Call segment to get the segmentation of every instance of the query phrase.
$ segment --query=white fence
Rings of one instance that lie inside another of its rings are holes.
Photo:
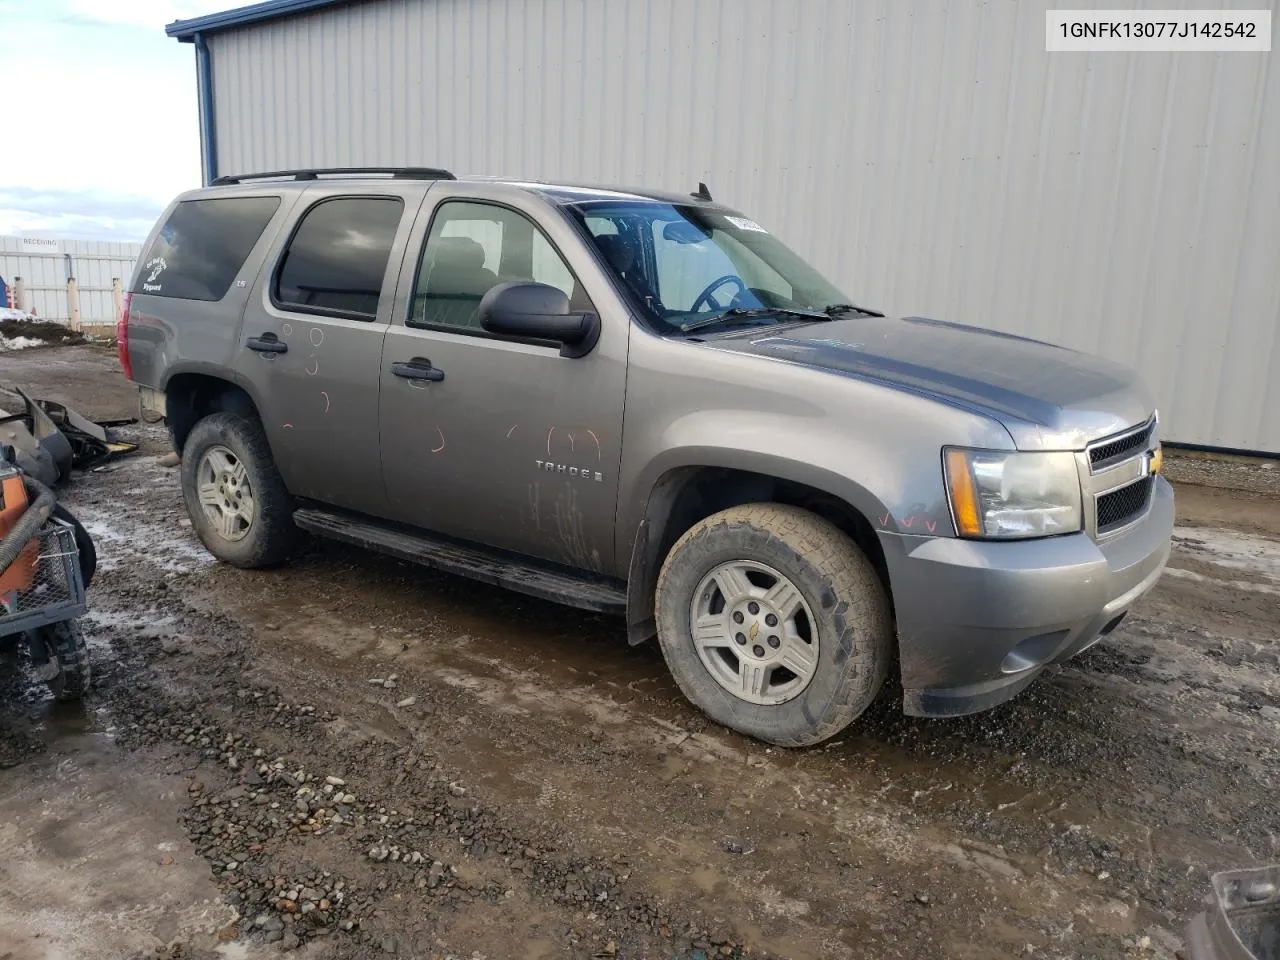
[[[14,307],[47,319],[63,322],[75,329],[113,325],[119,313],[121,291],[127,287],[136,261],[142,252],[140,244],[6,236],[0,236],[0,278],[8,289],[8,298]]]

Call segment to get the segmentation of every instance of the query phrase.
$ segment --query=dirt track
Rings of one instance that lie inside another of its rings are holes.
[[[287,946],[308,957],[682,957],[1173,957],[1211,871],[1280,858],[1275,799],[1280,708],[1280,469],[1172,460],[1171,474],[1238,487],[1180,486],[1177,540],[1169,574],[1115,634],[1002,709],[950,722],[906,719],[887,697],[832,745],[807,751],[774,751],[710,725],[680,698],[655,647],[628,648],[621,624],[317,541],[285,569],[250,574],[214,564],[192,538],[173,471],[161,468],[162,428],[135,427],[142,452],[72,483],[63,497],[97,537],[101,561],[88,624],[98,683],[84,707],[56,707],[10,668],[0,707],[0,957],[263,957]],[[99,416],[137,412],[111,357],[90,347],[0,356],[0,376]]]

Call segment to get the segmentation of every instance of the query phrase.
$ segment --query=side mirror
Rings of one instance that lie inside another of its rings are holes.
[[[594,313],[570,313],[570,300],[564,292],[550,285],[527,281],[512,281],[498,284],[487,291],[479,302],[478,315],[482,328],[491,333],[517,337],[557,342],[561,344],[561,356],[573,358],[587,355],[599,339],[600,321]]]

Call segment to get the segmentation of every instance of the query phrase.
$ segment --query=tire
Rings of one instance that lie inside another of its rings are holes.
[[[88,690],[91,682],[91,673],[86,642],[77,620],[67,620],[31,631],[28,641],[42,643],[50,666],[56,665],[56,674],[45,674],[45,683],[58,701],[75,701],[81,699]]]
[[[856,719],[876,698],[889,671],[893,648],[893,623],[887,592],[873,566],[849,538],[830,522],[799,508],[771,502],[732,507],[698,523],[674,543],[658,577],[656,604],[659,640],[668,666],[684,695],[716,722],[759,740],[785,747],[809,746],[830,738]],[[694,641],[695,617],[704,643]]]
[[[210,553],[223,562],[245,569],[273,566],[288,558],[300,538],[292,519],[294,504],[273,461],[265,434],[256,420],[221,411],[197,421],[183,447],[180,477],[186,508],[197,536]],[[219,493],[219,503],[207,505],[201,502],[202,481],[212,494]],[[232,504],[230,511],[221,504]]]

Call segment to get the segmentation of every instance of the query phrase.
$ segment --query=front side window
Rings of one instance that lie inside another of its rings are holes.
[[[507,281],[535,281],[557,287],[569,296],[574,309],[586,309],[584,292],[555,248],[528,218],[510,209],[489,204],[447,200],[434,215],[420,261],[409,323],[413,325],[480,331],[477,311],[480,299],[494,286]]]
[[[217,301],[225,295],[248,255],[280,205],[279,197],[262,196],[185,201],[178,203],[158,233],[142,260],[132,293],[194,300]]]
[[[367,320],[375,318],[393,243],[403,212],[403,200],[392,197],[363,197],[322,200],[305,213],[281,260],[274,289],[276,304],[286,309]]]
[[[607,264],[659,329],[669,331],[734,310],[757,311],[751,322],[770,323],[778,320],[766,314],[771,309],[818,313],[848,299],[797,255],[755,222],[724,209],[648,201],[587,201],[567,208],[598,248]]]

